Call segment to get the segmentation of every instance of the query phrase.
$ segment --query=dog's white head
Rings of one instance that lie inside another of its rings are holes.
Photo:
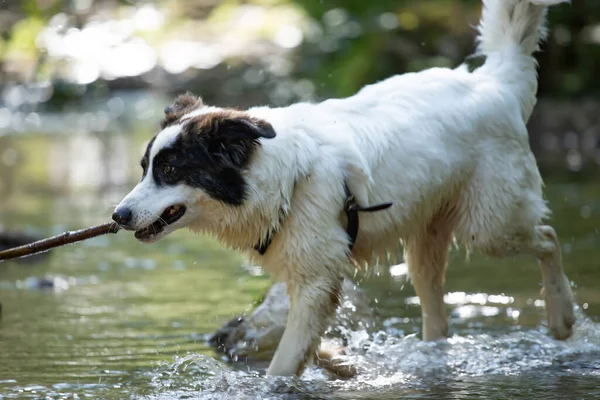
[[[275,138],[275,132],[268,122],[255,118],[244,112],[205,106],[199,98],[187,94],[178,97],[173,105],[165,109],[165,118],[161,125],[162,129],[149,143],[141,162],[143,172],[142,179],[114,210],[113,219],[123,228],[135,231],[135,237],[142,242],[153,242],[178,229],[189,225],[202,218],[204,213],[213,213],[224,205],[228,207],[241,207],[247,196],[247,185],[243,173],[259,143],[259,138]]]

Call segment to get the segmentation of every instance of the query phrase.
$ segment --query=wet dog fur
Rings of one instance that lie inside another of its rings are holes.
[[[287,282],[291,305],[286,329],[267,372],[273,375],[300,375],[316,353],[322,336],[339,302],[343,272],[353,262],[366,263],[396,252],[402,242],[411,279],[420,299],[423,317],[423,339],[429,341],[447,337],[448,327],[443,298],[449,247],[453,240],[469,248],[497,257],[521,254],[533,254],[540,262],[549,327],[558,340],[570,337],[574,322],[572,294],[561,264],[560,246],[554,229],[544,223],[550,213],[542,194],[543,183],[530,148],[525,124],[535,104],[537,84],[536,63],[532,55],[543,38],[546,8],[562,0],[484,0],[483,16],[479,28],[478,53],[486,56],[485,64],[470,73],[464,65],[454,69],[437,68],[396,76],[366,87],[350,98],[328,100],[317,104],[301,103],[281,108],[257,107],[244,111],[208,106],[192,94],[180,95],[166,111],[161,131],[150,141],[142,161],[143,179],[123,200],[112,217],[122,226],[135,231],[139,240],[151,243],[182,227],[217,236],[224,244],[242,251],[266,268],[274,277]],[[394,206],[384,211],[361,215],[360,233],[350,253],[344,212],[345,182],[361,206],[391,201]],[[255,249],[269,240],[270,244],[263,255]]]

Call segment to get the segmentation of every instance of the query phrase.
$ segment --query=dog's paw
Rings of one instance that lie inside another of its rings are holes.
[[[562,312],[552,315],[548,314],[548,323],[554,337],[559,340],[566,340],[572,335],[573,331],[573,326],[575,322],[575,319],[572,308],[570,309],[565,308]]]
[[[545,299],[547,316],[548,320],[548,325],[554,337],[559,340],[564,340],[569,338],[573,332],[573,326],[576,320],[574,313],[574,302],[572,293],[569,286],[568,282],[565,277],[564,281],[557,284],[552,288],[543,289],[542,294]]]
[[[328,343],[322,343],[317,352],[316,365],[320,366],[338,378],[347,379],[356,376],[357,370],[355,366],[348,363],[348,361],[344,359],[345,351],[343,347]]]

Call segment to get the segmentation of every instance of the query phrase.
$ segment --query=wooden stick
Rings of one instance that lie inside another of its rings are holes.
[[[56,236],[44,239],[28,244],[3,251],[0,251],[0,261],[29,256],[57,247],[85,240],[94,237],[110,233],[117,233],[120,228],[116,223],[112,222],[75,231],[68,231]]]

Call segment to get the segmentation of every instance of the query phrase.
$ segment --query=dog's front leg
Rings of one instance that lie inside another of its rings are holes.
[[[438,223],[420,235],[406,240],[405,257],[407,261],[412,282],[421,303],[423,322],[423,331],[422,335],[424,341],[433,341],[448,336],[448,326],[444,300],[444,289],[445,271],[447,267],[449,247],[452,239],[451,232],[446,225]]]
[[[291,305],[285,331],[272,361],[266,374],[284,376],[301,375],[307,364],[313,361],[323,334],[332,318],[339,303],[341,294],[342,282],[342,277],[320,277],[310,281],[294,282],[288,282],[288,291]]]

